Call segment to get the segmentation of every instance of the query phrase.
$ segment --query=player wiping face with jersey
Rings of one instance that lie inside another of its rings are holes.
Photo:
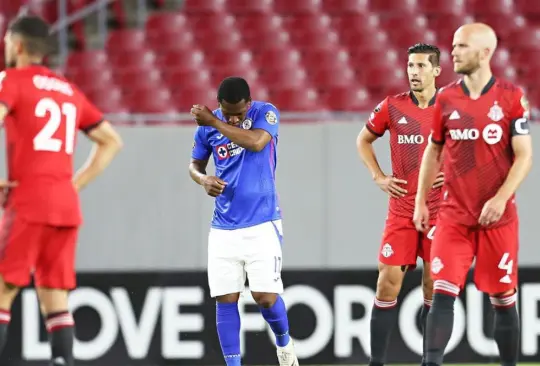
[[[247,274],[253,298],[260,307],[261,313],[275,334],[279,362],[281,366],[297,366],[298,362],[290,336],[286,308],[279,294],[283,292],[283,284],[281,278],[282,256],[282,231],[281,216],[275,182],[278,135],[280,115],[276,107],[270,103],[251,100],[248,83],[240,77],[230,77],[223,80],[218,90],[219,108],[212,112],[207,106],[194,105],[191,111],[198,125],[195,134],[189,171],[193,180],[204,188],[208,195],[215,197],[215,208],[208,243],[208,274],[211,296],[216,298],[217,304],[216,316],[217,330],[225,361],[228,366],[241,366],[240,345],[240,318],[238,308],[239,295],[244,289]],[[211,156],[215,166],[215,175],[207,175],[206,168]]]

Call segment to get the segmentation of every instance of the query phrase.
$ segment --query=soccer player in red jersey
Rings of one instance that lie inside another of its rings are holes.
[[[432,292],[429,257],[432,236],[430,232],[424,234],[417,231],[412,221],[419,168],[423,153],[428,141],[433,117],[436,91],[435,80],[441,71],[439,64],[440,52],[437,47],[426,44],[417,44],[409,48],[407,69],[410,85],[410,91],[386,98],[376,107],[357,139],[357,144],[359,155],[379,187],[390,196],[389,211],[379,253],[379,275],[371,320],[371,356],[370,365],[383,365],[386,360],[386,351],[392,329],[396,326],[397,300],[406,271],[415,269],[418,256],[424,260],[423,282],[424,304],[421,315],[423,325],[431,304]],[[372,144],[388,130],[390,134],[391,159],[393,175],[385,175],[379,165]],[[434,220],[438,207],[443,179],[442,173],[430,190],[428,199],[431,212],[430,220]]]
[[[455,72],[463,75],[463,79],[442,89],[437,96],[431,142],[426,149],[421,166],[414,218],[415,223],[420,232],[428,229],[430,216],[427,202],[432,183],[439,169],[443,147],[445,182],[431,254],[431,268],[434,285],[433,305],[428,315],[426,333],[426,360],[428,365],[442,365],[444,352],[452,332],[454,302],[464,284],[469,269],[475,257],[474,282],[479,290],[489,294],[495,313],[494,338],[498,346],[502,365],[516,365],[518,352],[519,324],[516,302],[518,247],[518,219],[514,194],[531,169],[532,161],[532,145],[528,123],[528,104],[522,91],[512,83],[494,78],[489,64],[497,45],[497,36],[488,25],[477,23],[462,26],[455,32],[452,52]]]
[[[79,202],[78,191],[83,188],[107,167],[121,147],[121,139],[108,122],[103,121],[103,116],[74,85],[40,64],[49,51],[49,25],[37,17],[25,16],[16,19],[11,23],[5,37],[6,70],[0,74],[0,121],[4,121],[6,133],[8,170],[9,179],[0,181],[2,191],[9,189],[5,197],[3,216],[0,221],[0,349],[5,345],[11,305],[20,288],[29,285],[32,273],[49,335],[52,351],[52,365],[73,365],[73,319],[68,310],[68,291],[75,287],[75,254],[78,230],[82,220]],[[86,165],[73,176],[73,154],[76,143],[77,130],[82,130],[96,146]]]

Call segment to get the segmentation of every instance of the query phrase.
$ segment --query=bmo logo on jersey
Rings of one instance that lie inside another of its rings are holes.
[[[216,146],[216,152],[219,160],[223,160],[232,157],[236,156],[240,154],[244,151],[244,148],[239,146],[233,142],[229,142],[229,143]]]
[[[397,135],[398,139],[397,140],[398,144],[420,144],[424,143],[425,139],[422,135]]]
[[[453,129],[449,130],[450,138],[453,140],[478,140],[481,136],[486,143],[490,145],[495,144],[502,140],[503,131],[501,126],[497,124],[488,124],[480,133],[480,130],[474,128],[470,129]]]

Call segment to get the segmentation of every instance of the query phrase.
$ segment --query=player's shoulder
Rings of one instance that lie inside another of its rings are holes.
[[[520,98],[524,93],[523,89],[519,86],[512,82],[506,79],[501,78],[497,78],[495,82],[495,88],[498,89],[504,93],[508,93],[508,94],[516,96]]]
[[[457,92],[462,89],[461,83],[464,81],[460,79],[452,82],[444,86],[439,88],[437,91],[437,98],[439,98],[450,95]]]
[[[398,102],[409,101],[410,99],[410,91],[406,91],[396,94],[390,95],[386,98],[388,101],[389,102]]]
[[[262,110],[263,111],[267,111],[271,110],[277,112],[279,112],[278,111],[277,107],[270,102],[264,101],[252,101],[251,107],[250,110],[257,112]]]

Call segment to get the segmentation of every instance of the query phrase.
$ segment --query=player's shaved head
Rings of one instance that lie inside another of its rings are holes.
[[[47,22],[36,16],[21,16],[13,20],[9,26],[5,37],[6,49],[6,64],[9,68],[15,66],[18,57],[24,54],[33,59],[32,61],[39,60],[48,55],[53,49],[53,45],[50,33],[50,28]]]
[[[453,49],[452,54],[454,58],[454,70],[459,73],[465,74],[469,74],[482,67],[488,67],[490,61],[497,47],[497,37],[495,31],[489,26],[483,23],[473,23],[461,26],[454,34]]]

